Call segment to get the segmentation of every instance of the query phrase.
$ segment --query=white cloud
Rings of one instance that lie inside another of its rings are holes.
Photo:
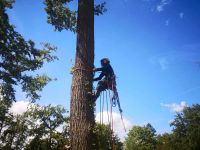
[[[156,8],[158,12],[164,11],[163,10],[163,6],[161,5],[157,5],[157,7]]]
[[[170,4],[172,0],[161,0],[159,4],[158,4],[156,8],[158,12],[160,12],[164,11],[164,7]]]
[[[175,54],[174,53],[176,52],[171,51],[171,52],[159,54],[157,55],[155,55],[149,58],[149,62],[153,65],[160,68],[162,71],[167,71],[165,70],[169,69],[170,65],[174,62],[174,58]]]
[[[21,114],[25,112],[26,111],[27,111],[29,103],[28,101],[18,101],[14,103],[13,104],[11,108],[10,107],[10,112],[12,112],[14,114]]]
[[[132,125],[132,124],[128,119],[123,117],[123,122],[122,123],[121,117],[119,113],[114,112],[112,113],[113,119],[113,128],[114,132],[118,135],[121,140],[124,141],[126,135],[129,130],[131,129]],[[109,124],[110,118],[110,113],[107,113],[105,110],[103,113],[102,111],[101,115],[99,111],[96,115],[96,121],[99,122],[100,122],[100,116],[103,116],[103,118],[102,120],[101,118],[101,123],[103,119],[103,125],[104,124]],[[125,132],[123,124],[124,121],[125,129],[126,127],[126,132]]]
[[[182,13],[181,11],[179,14],[180,19],[183,19],[184,15],[183,11]]]
[[[193,43],[191,44],[186,44],[184,45],[178,50],[169,51],[164,53],[159,53],[150,57],[148,60],[151,65],[158,67],[160,67],[160,69],[164,71],[170,68],[171,67],[175,67],[172,65],[181,65],[182,63],[186,63],[191,65],[195,65],[199,64],[199,60],[200,54],[199,52],[200,48],[200,43]]]
[[[165,25],[168,26],[170,22],[169,19],[165,21]]]
[[[181,103],[179,104],[174,103],[170,104],[166,104],[162,103],[161,104],[162,107],[166,107],[170,109],[171,112],[175,112],[179,113],[179,112],[183,111],[183,110],[187,105],[185,101],[181,101]]]
[[[164,70],[168,69],[169,63],[169,62],[166,57],[163,57],[159,59],[158,62],[162,70]]]

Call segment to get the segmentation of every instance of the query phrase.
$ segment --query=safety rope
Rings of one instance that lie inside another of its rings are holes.
[[[122,120],[122,123],[124,128],[124,131],[126,132],[126,128],[124,123],[124,120],[123,120],[122,110],[120,105],[119,97],[117,96],[117,104],[118,104],[118,108],[120,113],[121,119]],[[118,94],[117,94],[118,95]]]
[[[102,133],[101,135],[102,131],[101,125],[100,127],[99,130],[100,133],[98,135],[99,140],[98,141],[99,146],[101,143],[100,144],[100,140]],[[101,121],[101,92],[100,94],[100,126],[101,124],[102,126]]]
[[[113,107],[112,97],[110,93],[110,89],[109,91],[110,101],[110,109],[111,123],[111,129],[112,143],[112,150],[116,149],[114,147],[114,136],[113,133],[114,135],[113,126],[113,118],[112,105]]]
[[[113,128],[113,120],[112,107],[113,103],[112,105],[112,96],[111,96],[109,87],[110,87],[107,79],[108,92],[109,92],[110,106],[110,123],[111,135],[112,149],[113,150],[115,149],[114,144],[114,136],[113,133],[114,135]]]
[[[103,115],[104,111],[104,91],[103,93],[102,106],[102,111],[101,109],[102,113],[102,125],[103,123],[103,117],[104,113]]]
[[[107,96],[109,96],[107,90],[105,91],[106,93],[106,99],[107,111],[107,115],[109,128],[111,132],[110,138],[109,147],[111,147],[112,150],[112,137],[111,124],[111,115],[109,115],[109,102],[108,101],[109,97]]]
[[[109,125],[110,123],[109,114],[108,101],[107,96],[108,98],[107,89],[106,92],[106,98],[107,110],[108,122]]]
[[[102,125],[101,118],[102,118],[101,115],[102,114],[101,109],[101,93],[100,96],[100,125]]]

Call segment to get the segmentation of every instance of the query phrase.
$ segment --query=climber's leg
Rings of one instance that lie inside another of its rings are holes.
[[[102,80],[98,82],[95,94],[95,100],[98,98],[101,92],[107,89],[107,85],[106,80]]]

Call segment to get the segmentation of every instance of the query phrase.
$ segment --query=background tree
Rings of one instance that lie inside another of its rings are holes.
[[[15,30],[14,26],[9,23],[9,18],[6,12],[6,8],[12,8],[13,0],[1,0],[0,3],[0,61],[0,89],[1,99],[7,102],[8,105],[12,105],[12,101],[15,101],[15,86],[20,85],[22,86],[22,89],[33,101],[39,98],[38,91],[41,91],[44,86],[51,80],[48,76],[44,75],[40,75],[32,76],[30,72],[37,70],[43,66],[44,62],[50,62],[57,58],[50,53],[56,49],[56,48],[47,43],[43,43],[43,48],[39,49],[35,48],[35,44],[32,40],[27,41],[17,32]]]
[[[43,43],[43,49],[37,49],[34,42],[30,40],[26,41],[21,35],[21,34],[16,31],[14,26],[10,24],[8,15],[7,15],[6,11],[8,8],[12,8],[12,4],[15,0],[1,0],[0,3],[0,140],[0,149],[22,149],[25,140],[27,136],[27,130],[26,119],[22,116],[18,115],[16,116],[12,114],[9,110],[12,104],[15,99],[15,86],[21,86],[24,93],[34,101],[40,97],[37,91],[41,91],[44,86],[51,80],[48,76],[44,75],[33,75],[33,72],[41,68],[45,62],[50,62],[57,58],[50,53],[56,49],[56,48],[47,43]]]
[[[125,141],[125,149],[128,150],[154,150],[156,147],[155,129],[150,125],[152,124],[147,124],[147,125],[143,127],[137,126],[133,126],[133,128],[129,131],[128,136]]]
[[[27,118],[23,118],[25,117],[22,115],[13,115],[12,113],[8,112],[5,115],[1,116],[1,120],[0,137],[0,149],[3,150],[11,150],[16,149],[14,150],[19,150],[23,149],[24,145],[24,142],[25,144],[27,139],[28,133],[28,129]],[[2,104],[1,105],[2,107]]]
[[[175,145],[174,149],[179,149],[196,150],[200,149],[200,142],[199,144],[200,138],[200,105],[198,104],[196,104],[191,107],[186,107],[183,111],[182,113],[178,113],[175,118],[175,119],[171,124],[171,126],[173,126],[174,141]]]
[[[75,65],[73,69],[73,76],[71,90],[70,116],[70,124],[71,150],[88,150],[95,149],[96,145],[94,140],[95,136],[93,132],[95,123],[94,116],[94,101],[88,96],[88,92],[92,91],[93,68],[94,64],[94,11],[97,15],[101,14],[105,3],[94,7],[94,0],[78,0],[78,11],[71,11],[67,6],[68,2],[70,2],[73,0],[45,0],[46,7],[45,9],[48,15],[48,22],[55,26],[55,29],[59,31],[65,29],[77,32],[77,39],[76,52]]]
[[[4,121],[0,129],[0,150],[19,150],[23,149],[30,150],[55,150],[64,149],[69,143],[69,119],[66,115],[66,110],[61,106],[52,106],[50,105],[42,107],[38,105],[32,105],[32,107],[29,106],[29,110],[23,114],[19,115],[14,114],[10,111],[3,115]],[[4,106],[1,102],[0,108]]]
[[[50,105],[42,107],[33,105],[25,114],[26,118],[30,118],[29,121],[28,125],[30,126],[30,132],[29,136],[32,137],[25,149],[28,150],[39,150],[37,149],[46,150],[58,150],[63,148],[67,145],[69,145],[69,118],[65,116],[66,110],[61,106],[60,105],[56,106],[52,106]],[[60,131],[57,130],[60,128]]]
[[[173,150],[174,148],[174,138],[173,134],[165,133],[161,135],[158,135],[156,138],[157,142],[156,149],[159,150]]]
[[[95,127],[95,132],[97,136],[98,146],[97,150],[107,150],[112,149],[112,140],[114,141],[114,146],[115,150],[122,150],[123,148],[123,144],[117,136],[118,135],[114,135],[113,139],[112,139],[112,135],[113,135],[111,130],[109,126],[110,125],[106,125],[97,123]]]

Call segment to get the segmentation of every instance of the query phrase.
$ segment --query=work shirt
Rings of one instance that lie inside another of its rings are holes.
[[[108,64],[100,68],[96,68],[95,71],[96,72],[97,71],[101,71],[101,75],[100,73],[99,77],[93,79],[93,81],[97,81],[103,79],[101,78],[106,77],[104,78],[108,80],[113,78],[114,77],[114,73],[113,69],[110,64]]]

